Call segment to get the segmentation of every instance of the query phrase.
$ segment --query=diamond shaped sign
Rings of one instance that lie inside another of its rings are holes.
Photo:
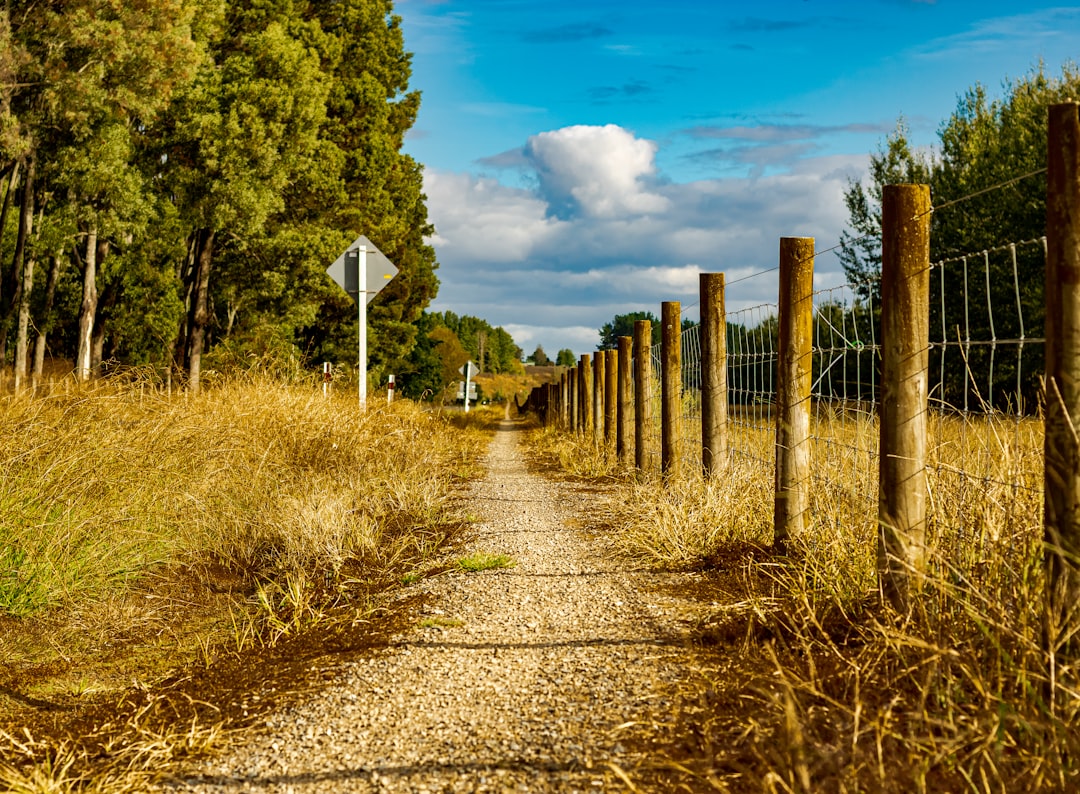
[[[398,273],[398,269],[388,259],[367,237],[361,234],[327,269],[327,273],[355,302],[359,303],[359,248],[363,246],[366,250],[366,302],[370,302],[381,289]]]

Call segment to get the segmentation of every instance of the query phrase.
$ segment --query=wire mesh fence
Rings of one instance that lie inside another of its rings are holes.
[[[931,520],[938,543],[963,545],[974,567],[990,545],[1000,546],[1002,528],[1037,522],[1041,491],[1042,422],[1037,412],[1043,358],[1041,278],[1033,277],[1045,268],[1045,237],[940,260],[931,264],[930,333],[928,475]],[[815,520],[863,521],[870,527],[877,521],[879,461],[879,404],[881,397],[880,297],[878,284],[864,282],[820,290],[813,294],[811,453]],[[778,306],[769,302],[727,314],[726,347],[729,458],[731,465],[751,466],[762,479],[775,477],[775,422],[778,333]],[[701,467],[701,326],[691,325],[681,332],[683,465],[688,471]],[[660,344],[650,350],[654,383],[661,380]],[[659,457],[659,427],[654,427],[651,457]],[[658,388],[653,415],[659,416]]]

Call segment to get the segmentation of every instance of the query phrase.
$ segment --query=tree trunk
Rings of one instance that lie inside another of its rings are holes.
[[[21,390],[27,375],[27,363],[30,297],[32,291],[35,262],[34,256],[26,254],[24,245],[22,268],[17,309],[16,344],[14,366],[14,388],[16,392]],[[34,205],[35,160],[32,156],[28,161],[23,190],[23,204],[20,214],[20,237],[28,240],[32,234]]]
[[[16,188],[19,172],[20,161],[16,161],[10,169],[8,183],[3,202],[0,208],[0,230],[5,229],[8,215],[10,210],[11,200]],[[0,298],[4,293],[4,288],[3,279],[0,279]]]
[[[178,281],[184,286],[184,305],[185,309],[173,348],[172,355],[172,366],[186,371],[188,365],[188,355],[190,324],[189,319],[192,311],[193,283],[195,271],[196,251],[200,237],[199,231],[195,231],[189,237],[186,255],[182,261],[177,267],[176,275]]]
[[[0,302],[0,371],[6,362],[7,342],[12,315],[16,308],[19,296],[18,288],[26,241],[26,225],[25,214],[21,210],[15,249],[10,269],[4,271],[0,276],[0,294],[8,297]],[[5,199],[1,220],[6,224],[6,218],[19,168],[15,167],[12,171],[8,189]],[[21,204],[26,205],[24,190],[24,198]]]
[[[204,345],[206,328],[209,320],[209,304],[208,295],[214,236],[214,230],[203,229],[198,232],[195,271],[193,282],[193,291],[189,321],[189,340],[187,352],[190,391],[194,394],[198,394],[200,390],[201,366],[201,357]]]
[[[76,379],[80,382],[88,381],[92,373],[92,333],[96,315],[98,298],[96,280],[98,244],[96,222],[92,221],[87,234],[85,249],[83,289],[82,303],[80,307],[78,345],[75,369]]]
[[[97,311],[91,337],[91,368],[95,375],[102,375],[102,366],[104,346],[108,321],[111,310],[116,304],[119,292],[112,284],[107,284],[99,296]],[[98,264],[99,272],[108,252],[108,243],[99,241]]]
[[[47,335],[52,325],[52,314],[56,288],[60,272],[60,263],[63,256],[63,250],[60,250],[52,257],[45,288],[44,305],[41,320],[38,326],[38,332],[35,340],[31,379],[32,386],[36,388],[40,383],[43,374],[44,358],[46,349]]]

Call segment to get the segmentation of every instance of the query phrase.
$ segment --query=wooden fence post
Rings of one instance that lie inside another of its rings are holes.
[[[634,378],[635,406],[635,467],[644,472],[648,467],[648,458],[650,451],[650,441],[652,421],[652,343],[651,320],[636,320],[634,326]]]
[[[594,354],[593,385],[593,439],[598,445],[602,443],[604,431],[604,395],[606,360],[606,351],[600,350]]]
[[[605,358],[605,386],[604,391],[605,395],[604,402],[605,411],[604,422],[604,442],[607,447],[615,447],[616,437],[617,402],[618,364],[617,349],[612,349],[607,351]]]
[[[628,336],[619,336],[618,345],[617,413],[616,453],[618,461],[625,466],[629,461],[629,444],[632,432],[633,410],[632,352],[633,346],[633,338]]]
[[[1048,116],[1047,225],[1045,351],[1044,532],[1047,585],[1044,640],[1048,654],[1064,652],[1068,658],[1080,658],[1080,445],[1076,436],[1080,430],[1080,116],[1076,102],[1051,105]]]
[[[677,301],[662,302],[661,385],[661,418],[662,426],[661,471],[667,477],[677,476],[681,467],[682,447],[682,377],[681,354],[681,304]]]
[[[700,308],[701,384],[702,416],[702,463],[704,476],[709,477],[723,470],[727,463],[727,419],[728,413],[725,294],[725,277],[723,273],[702,273],[699,278]]]
[[[782,551],[790,538],[804,532],[808,518],[810,455],[809,428],[812,354],[814,238],[787,237],[780,240],[779,277],[776,449],[774,520],[774,546]]]
[[[568,430],[571,432],[576,432],[578,428],[578,407],[577,403],[578,381],[578,368],[575,366],[570,368],[568,375]]]
[[[587,436],[591,427],[590,419],[592,408],[591,382],[592,374],[589,354],[582,354],[580,358],[578,392],[579,400],[578,404],[579,422],[579,431],[582,436]]]
[[[882,373],[880,409],[878,544],[877,564],[882,598],[902,614],[908,613],[912,592],[919,588],[925,567],[927,409],[929,333],[929,252],[931,205],[928,185],[885,185],[882,198],[882,299],[881,322]]]

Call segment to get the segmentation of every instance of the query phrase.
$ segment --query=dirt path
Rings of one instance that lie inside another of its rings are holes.
[[[639,571],[615,555],[604,537],[587,537],[579,527],[590,506],[590,495],[572,484],[553,482],[527,472],[520,448],[521,429],[504,421],[488,453],[488,477],[472,486],[473,513],[479,519],[470,550],[511,555],[516,567],[475,573],[453,572],[414,585],[429,594],[424,616],[385,650],[335,669],[330,685],[301,705],[272,715],[264,731],[229,756],[209,763],[173,789],[204,792],[237,791],[308,792],[369,791],[436,792],[626,790],[619,772],[633,762],[623,744],[629,723],[648,723],[668,713],[667,684],[686,674],[678,604],[648,585],[673,576]]]

